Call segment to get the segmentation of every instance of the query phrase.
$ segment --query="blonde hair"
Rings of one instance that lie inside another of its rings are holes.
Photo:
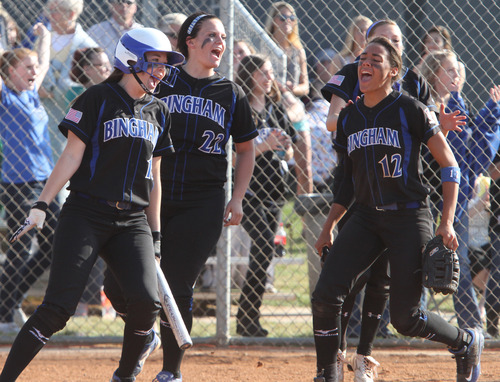
[[[366,33],[366,36],[367,42],[369,41],[371,36],[373,36],[374,33],[377,28],[381,26],[388,25],[393,25],[399,28],[400,29],[398,25],[394,20],[388,19],[382,19],[374,22],[371,25],[368,29]]]
[[[372,24],[372,20],[365,16],[360,15],[355,17],[349,27],[344,41],[344,46],[339,54],[343,57],[345,57],[353,53],[355,43],[354,36],[355,28],[359,28],[360,24],[365,23],[369,26]]]
[[[158,23],[158,29],[162,30],[161,29],[168,26],[172,24],[181,26],[187,18],[188,17],[184,14],[180,13],[169,13],[159,18]]]
[[[421,74],[427,81],[430,86],[431,95],[438,104],[439,97],[440,98],[436,90],[437,73],[442,66],[442,62],[446,59],[458,59],[457,55],[453,51],[449,50],[440,50],[431,53],[427,55],[423,62],[421,70]]]
[[[9,45],[8,37],[8,33],[6,33],[5,40],[7,44],[7,46],[3,48],[6,49],[10,49],[16,46],[20,46],[21,42],[21,31],[18,24],[17,23],[14,19],[6,10],[1,7],[1,1],[0,3],[0,17],[3,17],[5,22],[5,26],[8,30],[9,26],[12,26],[16,31],[16,36],[17,34],[16,40],[13,44],[14,46]]]
[[[284,1],[280,1],[272,4],[267,17],[265,28],[270,37],[274,39],[274,35],[275,27],[274,18],[279,14],[281,9],[284,8],[288,9],[296,18],[297,16],[295,10],[292,5]],[[298,23],[296,20],[292,28],[292,32],[286,37],[290,44],[298,49],[303,49],[303,46],[299,36]]]

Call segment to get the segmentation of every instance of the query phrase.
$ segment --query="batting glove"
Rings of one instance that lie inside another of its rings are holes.
[[[158,231],[153,231],[152,234],[153,237],[154,251],[155,256],[159,262],[160,258],[161,260],[161,233]]]
[[[8,242],[12,243],[16,241],[35,226],[36,226],[40,229],[42,228],[46,217],[47,204],[41,201],[34,203],[31,209],[28,217],[25,221],[13,234],[10,238]]]

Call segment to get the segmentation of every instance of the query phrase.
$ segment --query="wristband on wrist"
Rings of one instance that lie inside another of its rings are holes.
[[[156,241],[161,241],[161,232],[159,231],[152,231],[152,235],[154,243]]]
[[[48,209],[48,204],[46,202],[42,201],[36,201],[32,206],[31,208],[34,209],[38,209],[44,212]]]
[[[452,166],[448,167],[441,168],[441,181],[444,182],[454,182],[460,184],[461,172],[459,167]]]

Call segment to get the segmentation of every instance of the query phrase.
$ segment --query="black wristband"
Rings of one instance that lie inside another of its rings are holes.
[[[159,231],[152,231],[153,242],[154,241],[161,241],[161,232]]]
[[[36,201],[32,206],[31,208],[34,209],[38,209],[44,212],[48,209],[48,204],[46,202],[42,201]]]

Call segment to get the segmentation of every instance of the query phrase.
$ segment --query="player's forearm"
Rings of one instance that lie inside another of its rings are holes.
[[[455,215],[457,201],[458,197],[459,187],[458,183],[454,182],[442,182],[443,203],[442,214],[441,219],[442,223],[449,224],[453,224]]]
[[[333,132],[337,131],[337,126],[339,114],[342,109],[345,105],[346,101],[336,95],[332,95],[330,102],[329,110],[326,122],[326,126],[328,131]]]
[[[37,40],[35,45],[35,49],[38,55],[39,71],[37,79],[37,88],[39,88],[46,74],[49,69],[50,63],[50,54],[51,36],[51,32],[46,28],[47,27],[38,26],[38,30],[40,34]]]
[[[326,123],[327,130],[331,132],[335,132],[337,130],[337,126],[338,118],[339,114],[337,113],[331,113],[333,114],[329,114],[327,118]]]
[[[341,204],[333,203],[331,207],[328,215],[323,227],[323,231],[331,233],[334,229],[338,223],[346,213],[347,209],[343,206]]]
[[[254,170],[255,162],[255,150],[253,140],[243,145],[241,144],[237,144],[237,151],[235,168],[234,179],[234,183],[232,197],[242,200],[248,188]]]
[[[161,157],[154,157],[153,160],[153,174],[154,184],[150,196],[150,201],[149,205],[145,210],[147,218],[151,231],[160,231],[161,225],[160,220],[161,198],[161,190],[160,171]]]

